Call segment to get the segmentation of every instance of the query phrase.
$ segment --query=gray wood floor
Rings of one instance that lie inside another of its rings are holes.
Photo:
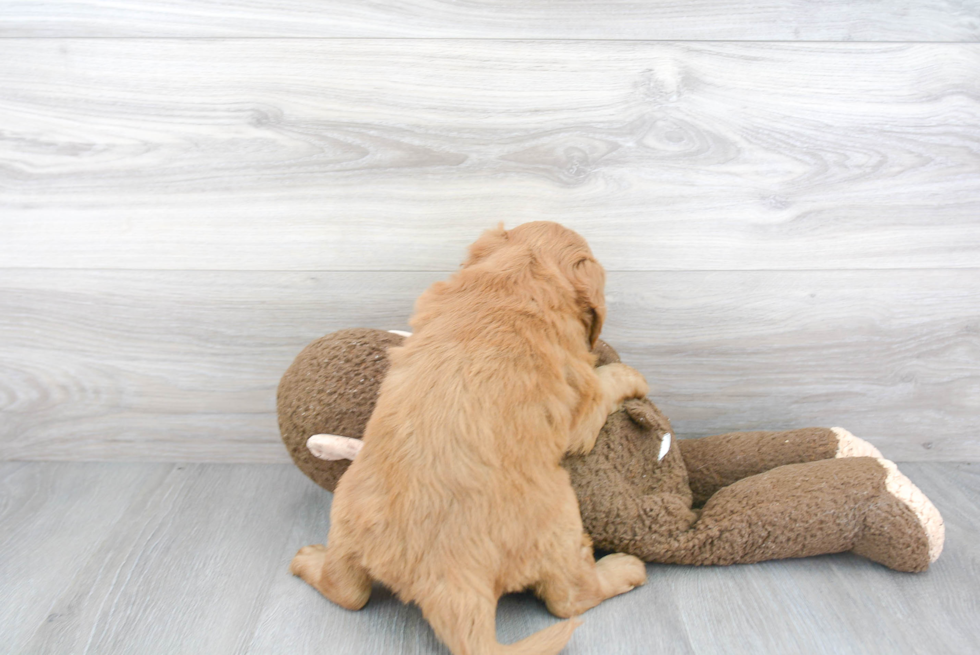
[[[362,612],[341,611],[286,571],[296,548],[325,539],[331,495],[315,486],[291,465],[257,465],[9,462],[0,467],[0,652],[40,654],[302,653],[445,653],[415,607],[405,606],[380,587]],[[980,652],[980,585],[980,464],[908,463],[901,467],[936,503],[947,523],[947,544],[941,559],[925,574],[899,574],[849,554],[730,567],[707,568],[649,565],[649,585],[590,610],[567,650],[568,654],[653,653],[884,653],[966,654]],[[529,594],[504,597],[498,612],[499,640],[512,642],[556,620]]]

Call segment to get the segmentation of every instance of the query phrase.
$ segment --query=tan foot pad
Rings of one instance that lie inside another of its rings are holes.
[[[911,509],[918,519],[927,536],[928,542],[929,562],[933,564],[937,560],[943,549],[945,534],[944,522],[939,512],[931,502],[905,475],[901,473],[893,462],[879,457],[878,461],[887,471],[885,485],[888,492]]]
[[[868,442],[855,436],[845,429],[839,427],[830,428],[836,436],[838,441],[835,458],[854,457],[871,457],[879,459],[883,457],[879,450]]]

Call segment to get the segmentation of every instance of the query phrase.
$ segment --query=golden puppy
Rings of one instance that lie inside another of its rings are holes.
[[[616,553],[595,562],[568,474],[558,464],[567,451],[589,452],[605,419],[625,398],[646,396],[648,388],[640,373],[620,363],[596,368],[591,350],[604,323],[604,271],[581,236],[555,223],[535,222],[508,231],[491,229],[471,246],[467,262],[450,280],[434,284],[418,299],[411,323],[415,333],[401,347],[390,350],[391,365],[363,438],[364,446],[335,489],[327,546],[305,546],[293,559],[290,570],[343,608],[359,609],[367,603],[373,579],[388,585],[404,601],[417,603],[437,635],[455,655],[497,652],[557,653],[580,623],[575,620],[558,623],[510,646],[499,645],[494,634],[497,599],[503,594],[532,587],[557,617],[574,617],[606,599],[646,582],[645,565],[635,557]]]

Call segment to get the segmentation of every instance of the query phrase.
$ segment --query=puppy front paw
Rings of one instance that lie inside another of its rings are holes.
[[[622,363],[612,363],[598,368],[597,373],[602,381],[608,398],[613,404],[613,412],[621,408],[623,401],[633,398],[643,398],[649,393],[649,386],[642,374],[634,368]]]

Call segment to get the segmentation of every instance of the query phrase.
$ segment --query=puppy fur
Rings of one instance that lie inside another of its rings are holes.
[[[501,594],[532,588],[555,616],[570,618],[645,581],[645,565],[632,555],[612,554],[596,562],[567,473],[558,464],[566,452],[589,452],[606,418],[625,398],[645,396],[648,390],[642,375],[621,363],[595,368],[591,350],[605,320],[604,271],[581,236],[555,223],[534,222],[506,231],[501,227],[484,233],[469,249],[469,258],[451,280],[435,283],[418,299],[411,323],[414,331],[402,347],[390,350],[391,365],[364,435],[364,447],[335,488],[327,546],[305,546],[294,558],[290,570],[343,608],[360,609],[368,601],[373,579],[386,584],[404,601],[417,603],[437,635],[455,655],[491,653],[558,653],[579,623],[574,619],[555,624],[511,646],[500,645],[495,638],[495,609]]]

